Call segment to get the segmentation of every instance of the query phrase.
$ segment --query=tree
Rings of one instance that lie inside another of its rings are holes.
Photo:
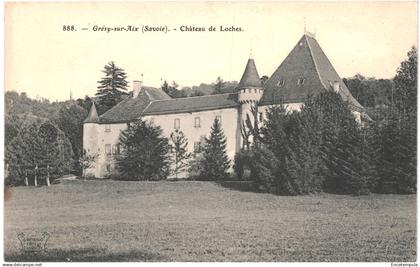
[[[74,156],[74,162],[76,163],[73,169],[77,174],[81,174],[81,167],[78,160],[83,154],[82,148],[83,144],[83,122],[86,118],[89,111],[76,104],[69,105],[71,106],[65,105],[59,110],[57,122],[58,127],[63,131],[68,138],[71,143]]]
[[[171,174],[175,174],[175,177],[178,178],[178,174],[185,170],[186,169],[188,165],[188,161],[191,156],[191,153],[188,153],[187,149],[188,143],[188,141],[183,132],[177,129],[174,133],[173,131],[170,136],[170,141],[172,142],[171,147],[172,160],[174,167]]]
[[[105,65],[104,68],[103,73],[105,73],[105,77],[101,78],[98,82],[99,83],[98,90],[96,94],[99,98],[98,112],[99,116],[120,102],[126,94],[128,84],[126,80],[127,76],[123,69],[117,67],[113,61],[112,61]]]
[[[368,169],[370,163],[363,152],[363,141],[360,128],[355,119],[348,105],[341,97],[338,93],[331,91],[323,92],[316,96],[312,104],[312,108],[316,113],[320,127],[320,136],[322,136],[321,145],[322,156],[326,169],[325,175],[324,190],[331,193],[356,194],[356,195],[369,193],[369,182]]]
[[[227,155],[226,150],[226,138],[220,123],[218,119],[215,119],[211,129],[210,138],[205,138],[205,142],[203,152],[203,157],[200,163],[201,171],[198,179],[207,180],[215,180],[225,178],[227,175],[227,171],[230,166],[230,161]]]
[[[397,73],[394,78],[395,88],[395,103],[396,107],[399,111],[403,113],[407,113],[416,112],[417,108],[417,61],[418,56],[416,47],[412,47],[407,55],[408,57],[405,61],[401,62],[401,66],[397,69]]]
[[[417,50],[414,46],[408,53],[408,58],[401,63],[393,80],[395,85],[395,90],[392,95],[391,107],[386,110],[385,116],[379,121],[374,124],[374,138],[375,152],[374,156],[378,178],[378,184],[377,191],[381,193],[415,193],[417,188],[417,176],[416,174],[417,152]]]
[[[221,94],[223,93],[224,83],[223,79],[219,76],[216,81],[214,85],[214,94]]]
[[[168,155],[169,149],[168,139],[162,136],[162,132],[161,128],[141,119],[129,124],[127,129],[121,132],[119,139],[119,141],[122,147],[122,153],[117,159],[117,169],[121,176],[121,179],[128,180],[135,180],[139,181],[144,180],[161,180],[167,178],[169,170],[169,159]]]
[[[47,120],[42,123],[34,122],[23,124],[17,135],[6,148],[6,160],[9,166],[10,173],[7,184],[19,185],[23,184],[25,178],[30,177],[37,183],[37,178],[41,176],[45,178],[46,185],[50,185],[50,180],[60,176],[67,170],[72,163],[73,152],[70,143],[64,133],[58,129],[59,128]]]

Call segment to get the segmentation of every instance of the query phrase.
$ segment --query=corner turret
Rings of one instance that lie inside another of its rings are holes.
[[[241,117],[242,121],[246,120],[246,113],[251,117],[251,107],[259,102],[263,94],[262,82],[261,82],[254,60],[249,57],[246,67],[239,84],[237,88],[238,92],[238,101],[241,105]]]
[[[84,123],[98,123],[99,121],[99,116],[98,116],[94,102],[92,102],[91,108],[87,117],[84,121]]]

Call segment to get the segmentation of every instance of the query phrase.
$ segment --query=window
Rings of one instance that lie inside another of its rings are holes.
[[[194,142],[194,151],[195,153],[199,153],[201,150],[201,146],[200,142]]]
[[[305,83],[305,79],[303,78],[299,78],[297,82],[298,85],[303,85]]]
[[[200,122],[200,117],[195,117],[194,123],[194,127],[196,128],[200,128],[201,127]]]
[[[111,172],[112,168],[111,169],[111,164],[107,164],[106,167],[107,172]]]
[[[111,145],[110,144],[106,144],[105,147],[105,151],[106,155],[111,155]]]
[[[263,120],[263,112],[259,112],[259,121],[262,122]]]
[[[254,93],[257,93],[257,89],[254,88]]]
[[[110,124],[106,124],[105,127],[105,132],[111,132],[111,125]]]
[[[279,80],[277,83],[277,87],[283,87],[285,83],[285,80],[283,79]]]
[[[174,129],[180,129],[180,119],[175,119],[174,122]]]
[[[117,155],[121,154],[120,153],[120,145],[118,144],[116,144],[112,146],[112,154]]]
[[[174,153],[174,146],[170,144],[169,147],[169,149],[170,153]]]
[[[220,124],[222,123],[222,119],[220,115],[218,115],[217,117],[216,115],[216,120],[218,120]]]

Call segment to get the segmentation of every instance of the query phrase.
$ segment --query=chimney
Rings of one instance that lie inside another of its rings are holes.
[[[340,91],[340,83],[338,81],[334,81],[333,86],[334,92],[338,92],[337,93]]]
[[[137,97],[139,94],[141,90],[142,85],[142,81],[134,80],[133,83],[133,98],[137,98]]]

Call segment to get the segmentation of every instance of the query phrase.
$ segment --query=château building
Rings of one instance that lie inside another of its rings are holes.
[[[179,129],[184,133],[188,140],[188,150],[193,153],[200,150],[204,137],[210,133],[210,128],[216,118],[221,122],[227,141],[227,155],[233,160],[235,153],[240,150],[243,142],[241,132],[241,125],[254,104],[258,105],[259,117],[264,116],[266,109],[273,105],[284,105],[287,110],[299,110],[303,104],[308,95],[314,95],[325,90],[333,90],[339,93],[343,99],[348,102],[356,120],[360,123],[364,113],[364,109],[352,95],[335,70],[313,35],[306,32],[285,59],[266,82],[262,85],[254,60],[250,58],[247,63],[241,79],[234,93],[181,98],[173,99],[160,89],[145,86],[139,81],[134,81],[132,94],[99,117],[93,104],[88,116],[84,122],[83,149],[90,154],[98,154],[98,158],[94,165],[85,173],[98,177],[105,177],[113,172],[115,167],[115,156],[121,152],[118,142],[120,132],[126,129],[128,123],[141,117],[158,125],[162,128],[164,136],[169,137],[174,130]]]

